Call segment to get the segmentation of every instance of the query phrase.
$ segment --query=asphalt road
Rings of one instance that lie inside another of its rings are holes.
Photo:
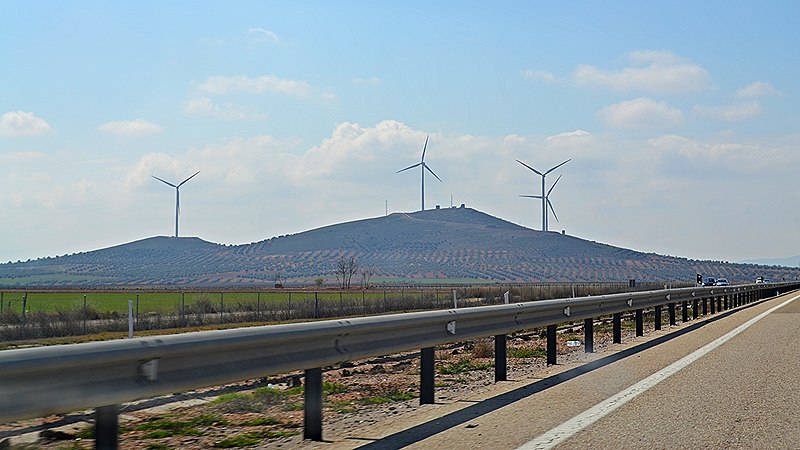
[[[345,436],[331,436],[320,448],[502,449],[541,448],[800,448],[800,382],[800,294],[793,293],[705,318],[619,345],[615,353],[601,355],[591,363],[582,365],[556,365],[541,379],[504,382],[492,389],[465,401],[421,407],[416,413],[365,429],[353,430]],[[739,327],[795,297],[795,301],[765,315],[745,329]]]

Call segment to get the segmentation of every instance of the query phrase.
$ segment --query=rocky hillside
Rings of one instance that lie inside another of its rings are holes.
[[[760,274],[778,280],[800,277],[800,269],[692,260],[638,252],[552,232],[534,231],[472,209],[462,207],[393,214],[388,216],[343,223],[244,245],[227,246],[192,238],[155,237],[96,251],[26,262],[0,265],[0,286],[128,285],[236,286],[271,285],[278,274],[287,284],[309,283],[318,276],[333,281],[335,264],[340,258],[354,256],[362,268],[372,268],[375,273],[373,280],[381,282],[409,282],[434,279],[446,283],[462,280],[510,282],[573,281],[623,281],[632,278],[643,281],[692,281],[696,272],[714,276],[726,276],[732,281],[751,281]]]

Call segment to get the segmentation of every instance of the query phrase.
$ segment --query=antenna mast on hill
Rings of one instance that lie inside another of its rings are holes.
[[[429,167],[424,161],[425,154],[429,137],[429,134],[426,138],[422,154],[420,163],[418,163],[398,171],[395,173],[399,173],[419,166],[421,167],[421,211],[425,211],[424,204],[424,198],[425,200],[424,190],[425,182],[424,184],[425,174],[425,170],[427,170],[437,179],[441,182],[442,181]]]
[[[543,173],[539,171],[519,160],[516,161],[542,177],[541,190],[542,194],[538,196],[532,195],[520,195],[520,197],[536,198],[542,200],[542,231],[548,231],[548,209],[552,211],[557,221],[558,221],[557,217],[550,201],[549,200],[549,195],[561,177],[561,175],[546,193],[546,175],[572,160],[569,159],[551,168]]]
[[[152,177],[176,189],[176,201],[175,224],[175,235],[176,239],[179,236],[178,232],[179,228],[179,217],[180,205],[179,188],[188,181],[199,173],[198,171],[178,184],[176,185],[153,175]]]

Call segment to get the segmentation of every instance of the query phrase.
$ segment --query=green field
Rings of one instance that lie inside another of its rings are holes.
[[[215,305],[223,304],[227,307],[245,303],[254,304],[259,303],[265,307],[273,307],[277,304],[305,304],[315,302],[314,292],[203,292],[188,292],[184,294],[177,292],[147,292],[135,293],[103,292],[89,292],[85,294],[76,292],[40,292],[0,291],[1,307],[0,312],[22,312],[23,298],[27,294],[26,307],[28,313],[42,312],[51,313],[81,309],[85,306],[98,312],[127,314],[128,301],[133,301],[135,310],[142,312],[169,313],[180,311],[182,306],[187,308],[199,301],[209,302]],[[320,303],[326,304],[383,301],[385,295],[383,291],[353,291],[341,293],[337,291],[321,291],[315,294]],[[391,291],[386,294],[391,298],[420,299],[422,295],[432,295],[429,289],[423,294],[421,290],[407,290],[402,292],[398,291]],[[449,291],[445,290],[441,294],[446,297]]]

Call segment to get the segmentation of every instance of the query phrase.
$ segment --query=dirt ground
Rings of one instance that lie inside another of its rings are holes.
[[[122,406],[120,417],[120,449],[281,448],[291,448],[301,444],[303,429],[303,396],[302,377],[300,372],[154,399]],[[419,405],[419,353],[413,352],[346,363],[324,370],[324,396],[323,435],[335,435],[409,412]],[[436,400],[444,402],[456,401],[487,388],[494,383],[493,340],[485,339],[436,348]],[[0,448],[25,449],[94,449],[91,411],[75,413],[0,425]],[[546,342],[542,330],[508,336],[508,375],[514,379],[540,378],[547,368],[545,357]],[[583,352],[582,330],[577,328],[561,330],[558,337],[558,362],[579,362],[590,357]],[[595,351],[600,354],[610,345],[611,337],[609,330],[596,326]],[[633,330],[623,328],[624,340],[633,337]]]

